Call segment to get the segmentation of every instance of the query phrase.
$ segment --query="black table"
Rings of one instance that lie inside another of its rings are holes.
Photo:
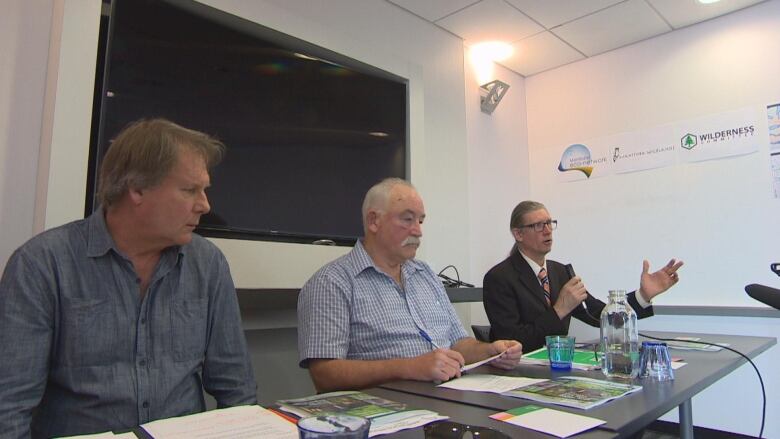
[[[670,382],[660,382],[642,379],[635,380],[635,384],[642,384],[644,389],[588,410],[583,410],[535,402],[491,393],[464,391],[436,387],[433,383],[410,381],[395,381],[379,387],[384,389],[418,396],[430,401],[441,400],[472,407],[475,411],[486,410],[489,414],[530,404],[540,405],[606,420],[595,434],[611,432],[617,437],[626,437],[640,430],[675,407],[679,408],[681,438],[693,438],[692,407],[691,398],[701,391],[746,362],[742,357],[724,349],[718,352],[710,352],[672,349],[672,356],[681,358],[687,365],[675,371],[675,380]],[[661,338],[672,338],[678,336],[700,337],[702,341],[729,343],[730,347],[753,358],[777,343],[775,338],[764,337],[660,332],[646,331],[648,335]],[[508,371],[486,366],[475,369],[471,373],[481,373],[542,378],[570,375],[605,379],[601,371],[584,371],[574,370],[565,373],[553,372],[547,366],[521,365],[512,371]],[[400,398],[387,397],[393,400]]]

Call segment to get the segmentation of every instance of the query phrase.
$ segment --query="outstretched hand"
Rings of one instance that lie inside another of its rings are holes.
[[[650,265],[649,261],[643,260],[643,269],[640,280],[640,294],[649,302],[656,296],[664,292],[674,285],[680,280],[677,271],[683,264],[683,261],[672,259],[664,267],[653,273],[649,273]]]

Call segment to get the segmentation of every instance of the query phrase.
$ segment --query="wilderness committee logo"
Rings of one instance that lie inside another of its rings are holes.
[[[694,148],[698,144],[697,137],[696,135],[688,133],[689,134],[687,134],[681,138],[680,145],[684,148],[690,150]]]
[[[562,155],[558,168],[559,172],[576,171],[582,172],[588,179],[592,174],[594,169],[594,165],[599,163],[606,162],[606,158],[593,159],[590,151],[588,147],[582,144],[573,144],[566,148]]]
[[[680,141],[681,147],[691,150],[697,146],[713,143],[724,142],[745,138],[749,138],[754,136],[756,130],[754,125],[746,125],[733,128],[718,130],[701,134],[696,134],[688,133],[683,136]]]

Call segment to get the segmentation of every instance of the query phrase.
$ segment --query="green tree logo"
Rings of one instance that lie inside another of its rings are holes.
[[[697,137],[693,134],[687,133],[689,134],[687,134],[681,138],[681,147],[685,148],[689,150],[693,149],[698,143],[697,141]]]

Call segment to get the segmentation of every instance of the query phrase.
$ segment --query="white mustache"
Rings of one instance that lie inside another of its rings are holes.
[[[421,242],[420,238],[412,236],[408,236],[402,243],[402,246],[413,245],[417,245],[419,246]]]

